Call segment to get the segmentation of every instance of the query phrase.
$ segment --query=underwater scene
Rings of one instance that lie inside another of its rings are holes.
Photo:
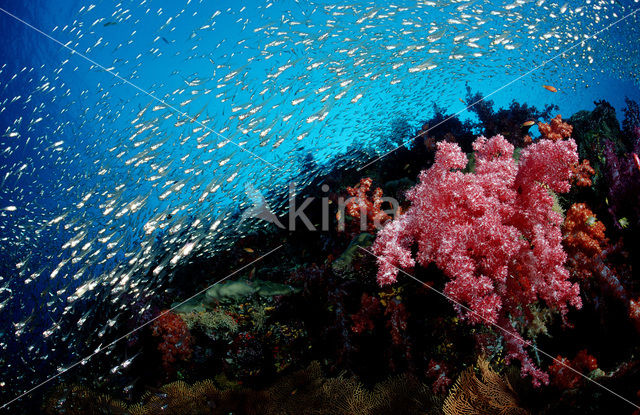
[[[117,414],[316,415],[640,414],[640,201],[640,2],[636,0],[347,0],[136,0],[0,0],[0,414]]]

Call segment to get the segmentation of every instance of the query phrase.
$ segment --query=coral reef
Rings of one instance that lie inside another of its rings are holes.
[[[635,158],[632,154],[626,153],[619,155],[613,142],[607,142],[604,152],[607,166],[606,172],[606,176],[608,183],[608,192],[607,196],[609,203],[609,211],[614,221],[615,226],[621,230],[629,229],[630,226],[636,227],[640,225],[640,171],[636,164]],[[637,139],[634,148],[636,154],[640,152],[640,139]]]
[[[640,125],[640,107],[637,102],[628,98],[625,98],[626,107],[623,111],[624,115],[622,126],[625,133],[630,136],[637,136],[636,130]]]
[[[571,165],[577,162],[576,146],[572,140],[540,140],[522,151],[518,165],[513,158],[514,147],[499,135],[491,139],[480,137],[475,143],[475,172],[463,174],[468,159],[455,144],[439,143],[434,166],[420,174],[420,183],[407,194],[412,203],[408,211],[379,231],[373,251],[379,256],[378,280],[381,285],[395,282],[399,267],[412,268],[415,263],[410,249],[414,241],[418,246],[417,262],[424,266],[434,263],[452,280],[445,285],[444,292],[457,303],[458,312],[472,323],[486,322],[499,324],[503,327],[513,327],[509,319],[530,319],[523,309],[541,299],[564,316],[570,304],[578,309],[581,305],[578,285],[569,282],[569,274],[564,265],[566,256],[561,244],[561,216],[553,210],[554,200],[550,192],[566,192],[570,189]],[[506,339],[509,357],[518,358],[522,363],[523,374],[530,374],[536,384],[547,382],[547,375],[535,367],[523,349],[523,339],[513,330]],[[469,312],[462,311],[461,304],[468,307]]]
[[[632,268],[637,265],[638,187],[639,183],[637,107],[629,103],[622,131],[610,104],[597,102],[593,110],[577,113],[567,121],[551,117],[551,106],[542,111],[516,102],[496,111],[489,100],[481,100],[472,108],[481,122],[463,121],[435,106],[433,118],[417,123],[394,121],[394,140],[399,143],[414,135],[413,146],[403,147],[363,172],[338,165],[326,176],[317,178],[302,191],[314,200],[305,210],[312,223],[320,223],[328,214],[320,201],[329,199],[329,225],[327,232],[258,230],[243,236],[225,255],[196,259],[178,270],[171,287],[139,307],[146,322],[169,306],[183,323],[157,321],[117,352],[128,359],[109,380],[87,374],[79,385],[59,385],[45,402],[45,414],[104,413],[129,414],[173,413],[188,414],[383,414],[629,413],[629,405],[557,362],[546,362],[536,348],[551,352],[560,361],[631,400],[639,389],[640,283]],[[190,296],[281,244],[281,254],[264,260],[184,303],[173,302]],[[185,345],[173,338],[157,353],[169,331],[190,335],[190,354],[173,350]],[[384,214],[382,193],[399,201],[400,215],[393,221]],[[346,195],[352,196],[341,218],[332,216]],[[540,122],[542,137],[528,141],[529,128]],[[402,267],[425,284],[396,276]],[[376,217],[387,224],[379,231],[371,225]],[[455,303],[433,293],[432,289],[445,292]],[[381,261],[366,252],[372,244]],[[358,157],[369,157],[364,150],[353,149]],[[422,125],[415,136],[410,125]],[[349,226],[340,232],[340,218]],[[467,100],[482,96],[468,93]],[[475,363],[479,354],[487,357]]]

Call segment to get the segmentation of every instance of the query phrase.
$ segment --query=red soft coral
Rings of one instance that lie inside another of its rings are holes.
[[[571,167],[578,159],[574,140],[556,141],[542,139],[522,150],[519,165],[513,158],[514,147],[500,135],[489,139],[480,136],[474,144],[475,156],[475,172],[463,173],[468,161],[466,156],[455,143],[439,142],[434,165],[420,174],[420,183],[406,194],[412,205],[407,212],[386,225],[379,233],[373,248],[379,259],[378,283],[385,284],[394,282],[399,268],[411,268],[415,261],[424,266],[434,262],[451,280],[443,288],[448,297],[474,311],[469,313],[456,306],[460,315],[472,323],[487,322],[509,327],[510,335],[506,337],[509,357],[519,358],[523,365],[523,373],[532,374],[534,383],[548,381],[544,373],[535,368],[524,351],[524,340],[508,325],[509,317],[527,319],[526,306],[541,300],[565,315],[569,305],[580,308],[579,286],[569,281],[569,273],[564,266],[566,255],[562,247],[561,214],[555,211],[552,192],[566,192],[570,189]],[[412,258],[411,251],[414,242],[417,246],[416,259]]]
[[[549,371],[553,380],[553,384],[562,389],[572,389],[578,386],[582,378],[579,373],[585,375],[598,368],[598,364],[596,358],[588,353],[586,350],[581,350],[571,362],[566,358],[559,356],[549,368]]]
[[[173,364],[178,360],[186,361],[191,357],[193,340],[185,321],[177,315],[169,311],[165,311],[154,321],[151,327],[153,336],[162,337],[162,341],[158,344],[158,349],[161,353],[163,366],[167,372],[173,371]]]
[[[452,382],[447,374],[448,368],[444,363],[431,359],[428,364],[427,370],[425,371],[425,375],[433,381],[432,386],[432,390],[434,394],[442,394],[446,393],[448,389]]]
[[[351,328],[353,332],[358,334],[373,330],[375,328],[375,324],[374,320],[379,317],[382,311],[380,301],[379,299],[366,293],[363,293],[361,299],[361,308],[356,314],[352,315],[353,325]]]
[[[384,314],[388,319],[385,326],[389,329],[392,339],[393,344],[398,346],[405,345],[406,341],[404,334],[407,328],[407,323],[408,313],[403,303],[397,299],[390,299],[387,303]]]

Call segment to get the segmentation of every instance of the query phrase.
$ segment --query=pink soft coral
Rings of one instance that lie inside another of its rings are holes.
[[[569,274],[564,265],[566,255],[562,247],[562,215],[554,210],[554,192],[566,192],[570,189],[571,167],[579,161],[574,140],[540,140],[524,149],[517,164],[513,157],[514,147],[500,135],[489,139],[480,136],[474,144],[475,156],[475,170],[472,174],[461,171],[468,165],[467,157],[455,143],[439,142],[434,165],[420,174],[420,183],[406,194],[412,205],[408,211],[385,226],[379,233],[373,249],[379,257],[378,281],[381,285],[395,282],[399,268],[412,268],[416,261],[424,267],[433,262],[451,279],[444,287],[445,295],[474,311],[470,313],[456,305],[459,314],[474,324],[483,321],[509,329],[510,335],[505,337],[508,357],[520,359],[524,374],[531,374],[534,384],[548,383],[548,376],[534,366],[524,350],[526,343],[512,326],[509,319],[528,321],[531,317],[527,306],[541,299],[565,316],[569,306],[581,307],[578,285],[569,282]],[[412,258],[411,251],[414,242],[417,246],[416,259]]]

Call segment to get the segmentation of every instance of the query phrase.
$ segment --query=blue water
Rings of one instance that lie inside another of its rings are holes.
[[[0,307],[3,317],[0,329],[1,398],[4,402],[110,341],[108,318],[117,323],[155,294],[171,276],[171,269],[186,262],[191,254],[213,255],[234,238],[241,212],[248,206],[247,183],[267,194],[285,193],[290,180],[302,187],[317,175],[328,171],[354,147],[378,156],[395,147],[391,138],[394,121],[405,120],[415,129],[432,115],[433,102],[464,118],[474,118],[461,101],[468,85],[503,107],[515,100],[539,107],[555,103],[566,118],[578,110],[591,109],[595,100],[607,99],[621,115],[625,97],[640,101],[638,82],[638,17],[634,14],[607,30],[607,26],[640,7],[636,2],[518,2],[499,4],[487,2],[337,2],[255,1],[119,2],[41,1],[19,2],[1,0],[1,7],[72,49],[75,53],[4,13],[0,13],[0,179],[2,183],[0,195]],[[197,120],[192,122],[159,103],[150,94]],[[94,307],[105,302],[112,307],[106,316]],[[542,88],[543,84],[556,86],[557,94]],[[350,160],[354,166],[367,160]],[[104,67],[107,72],[78,54]]]

